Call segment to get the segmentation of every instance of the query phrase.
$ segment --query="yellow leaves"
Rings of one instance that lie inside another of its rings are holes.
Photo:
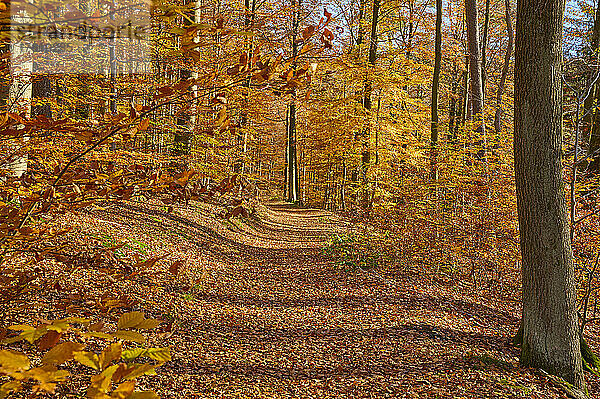
[[[218,112],[217,117],[215,121],[215,126],[217,127],[221,127],[224,123],[227,118],[227,111],[226,107],[222,107]]]
[[[93,399],[107,398],[106,394],[110,390],[112,383],[112,377],[115,372],[119,366],[117,365],[113,365],[104,370],[101,374],[95,375],[91,377],[91,383],[89,389],[88,387],[87,396],[88,398]]]
[[[84,347],[82,344],[71,342],[65,342],[58,345],[53,348],[43,356],[42,361],[43,364],[61,364],[73,359],[75,351],[76,352],[82,351]]]
[[[12,380],[1,385],[0,388],[0,399],[2,399],[6,398],[9,393],[13,392],[17,392],[21,390],[22,388],[22,384],[21,382],[16,380]]]
[[[30,362],[27,356],[21,353],[13,351],[7,350],[0,350],[0,372],[7,372],[23,371],[29,369],[30,365]]]
[[[146,320],[143,312],[131,312],[121,315],[118,321],[117,327],[120,329],[134,328],[141,324],[145,320]]]
[[[101,369],[105,368],[112,362],[116,360],[121,358],[122,347],[122,343],[113,343],[103,350],[99,357],[99,362]]]
[[[139,132],[146,131],[149,127],[150,123],[149,119],[144,119],[138,124],[137,129]]]
[[[122,383],[112,392],[112,393],[110,397],[113,398],[122,399],[129,398],[130,396],[133,392],[135,388],[135,381],[127,381]]]
[[[155,368],[159,366],[151,364],[139,364],[135,363],[133,364],[120,364],[118,368],[113,377],[113,380],[117,382],[123,380],[132,380],[139,377],[143,375],[151,375],[155,374]]]
[[[113,337],[127,341],[131,341],[140,343],[144,343],[145,341],[145,336],[140,333],[133,331],[124,330],[120,330],[112,334]]]
[[[5,343],[11,343],[18,342],[23,340],[27,340],[28,342],[32,344],[47,332],[47,329],[44,327],[40,328],[36,328],[26,325],[17,325],[8,327],[10,330],[14,330],[16,331],[20,330],[22,331],[18,336],[4,340]]]
[[[99,356],[92,352],[88,352],[82,351],[74,353],[74,359],[81,364],[88,367],[92,368],[96,370],[100,370],[100,365]]]

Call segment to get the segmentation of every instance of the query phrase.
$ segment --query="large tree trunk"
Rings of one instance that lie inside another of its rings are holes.
[[[562,140],[562,88],[561,79],[562,25],[565,0],[518,0],[517,10],[515,85],[515,133],[514,144],[517,202],[522,260],[523,302],[523,341],[521,359],[523,365],[543,369],[562,378],[577,388],[584,388],[584,383],[576,315],[573,256],[569,236],[561,160]]]

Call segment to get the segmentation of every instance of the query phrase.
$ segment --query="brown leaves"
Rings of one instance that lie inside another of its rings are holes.
[[[247,209],[240,205],[227,212],[226,213],[224,217],[225,219],[229,219],[240,215],[244,217],[244,218],[248,218],[249,216]]]
[[[47,350],[53,347],[57,344],[60,339],[62,335],[63,334],[56,331],[52,330],[48,332],[38,341],[38,349],[43,350]]]
[[[174,275],[177,276],[181,268],[185,263],[185,261],[183,260],[176,260],[169,268],[169,272]]]
[[[334,38],[334,34],[327,28],[324,28],[323,33],[320,39],[321,41],[324,45],[326,49],[331,49],[332,47],[332,43]]]

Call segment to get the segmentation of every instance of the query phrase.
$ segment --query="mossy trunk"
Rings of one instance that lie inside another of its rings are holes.
[[[595,374],[600,374],[600,359],[593,351],[588,344],[584,337],[580,335],[579,339],[582,358],[582,364],[584,369]],[[512,340],[512,343],[516,346],[521,347],[522,351],[527,351],[527,349],[522,348],[523,340],[523,326],[522,322],[521,322],[518,330]],[[527,355],[527,353],[522,353],[522,357]]]

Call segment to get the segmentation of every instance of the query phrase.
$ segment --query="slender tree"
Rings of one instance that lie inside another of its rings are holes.
[[[508,42],[500,81],[498,85],[496,97],[496,108],[494,125],[495,127],[496,133],[500,133],[502,128],[502,121],[501,121],[503,112],[502,103],[502,97],[504,93],[510,65],[510,62],[514,46],[514,31],[512,23],[511,7],[510,0],[505,0],[505,18],[508,36]]]
[[[436,0],[436,23],[435,46],[435,55],[432,90],[431,113],[431,167],[432,179],[437,180],[436,163],[436,156],[439,126],[439,117],[438,110],[440,77],[441,69],[441,61],[442,55],[441,51],[442,41],[442,0]]]
[[[361,171],[363,187],[363,208],[369,208],[369,195],[367,187],[368,183],[368,169],[371,161],[370,142],[370,115],[372,108],[372,84],[369,71],[365,83],[363,98],[363,105],[367,115],[367,123],[362,135],[362,150]],[[369,49],[368,58],[368,67],[372,69],[375,65],[376,61],[378,44],[377,31],[379,16],[380,4],[380,0],[374,0],[373,3]]]
[[[469,65],[471,88],[472,113],[480,124],[478,131],[485,132],[485,127],[482,121],[482,113],[484,105],[482,82],[480,51],[479,37],[477,4],[477,0],[465,0],[465,6],[467,33],[467,37],[469,56]]]
[[[592,84],[589,96],[585,99],[584,106],[584,114],[583,119],[584,125],[588,127],[590,133],[589,138],[589,148],[588,152],[592,160],[590,167],[591,171],[596,171],[600,170],[600,113],[597,108],[593,107],[594,103],[600,102],[600,92],[597,81]],[[595,66],[600,62],[600,0],[598,0],[596,6],[589,51],[588,51],[590,63]],[[595,79],[594,72],[590,76],[591,80]]]
[[[286,178],[287,186],[287,198],[289,202],[296,203],[299,198],[299,181],[298,168],[297,145],[296,107],[296,92],[293,88],[288,110],[287,129],[287,174]],[[295,72],[297,67],[298,47],[297,37],[299,32],[300,15],[301,5],[301,0],[292,0],[291,3],[293,16],[292,17],[292,66]]]
[[[515,126],[514,147],[517,202],[522,260],[523,306],[523,340],[521,352],[522,365],[536,367],[561,377],[578,389],[584,386],[576,313],[573,257],[569,235],[561,162],[562,140],[562,87],[561,83],[562,55],[562,23],[565,4],[563,0],[519,0],[517,4],[515,83]]]

